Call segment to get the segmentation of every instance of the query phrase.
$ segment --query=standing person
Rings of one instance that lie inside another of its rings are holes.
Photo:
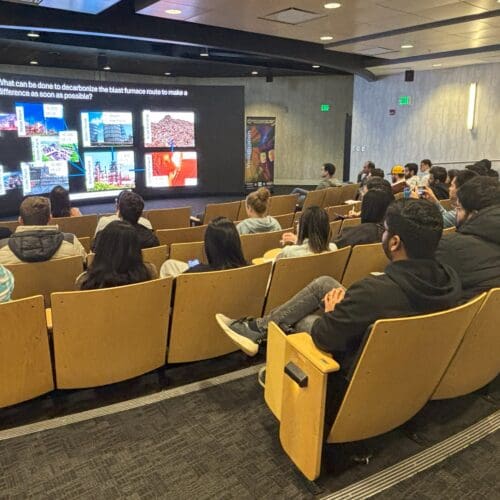
[[[11,272],[6,268],[2,265],[0,265],[0,303],[9,301],[11,297],[14,287],[14,278]]]
[[[248,195],[246,199],[246,210],[248,218],[240,222],[236,227],[239,234],[249,234],[282,230],[279,223],[275,218],[268,215],[268,210],[270,194],[269,189],[262,187]]]
[[[53,188],[50,193],[49,197],[51,206],[52,216],[53,218],[64,217],[76,217],[82,215],[80,210],[75,207],[71,207],[69,192],[63,187],[59,185]]]
[[[407,163],[404,167],[407,186],[412,190],[420,185],[420,180],[418,176],[418,165],[415,163]]]
[[[430,169],[429,174],[429,179],[427,184],[431,189],[438,200],[449,199],[449,189],[446,183],[447,175],[447,170],[443,167],[435,166]]]
[[[430,159],[423,159],[420,163],[420,185],[423,186],[427,186],[429,182],[430,178],[430,171],[432,167],[432,163]]]
[[[88,270],[77,278],[76,287],[81,290],[88,290],[115,287],[147,281],[157,277],[157,272],[155,266],[143,262],[138,235],[136,231],[127,221],[114,221],[107,225],[101,233],[95,249],[95,256]]]

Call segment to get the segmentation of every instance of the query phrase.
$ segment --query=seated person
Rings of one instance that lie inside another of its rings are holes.
[[[370,177],[371,172],[376,168],[375,163],[371,161],[366,161],[363,166],[361,171],[358,175],[357,180],[360,186],[360,188],[364,187],[364,186]]]
[[[394,199],[393,194],[377,189],[372,189],[365,194],[362,201],[361,210],[361,224],[343,229],[340,235],[335,241],[336,247],[341,248],[351,246],[381,242],[382,235],[384,231],[383,222],[387,208]]]
[[[305,209],[300,218],[298,234],[288,233],[283,233],[283,243],[293,243],[284,247],[282,251],[277,255],[276,259],[304,256],[337,250],[337,246],[333,243],[329,243],[330,237],[330,231],[329,218],[327,212],[323,209],[317,206],[312,206]]]
[[[456,209],[458,229],[455,233],[448,234],[443,237],[437,251],[436,256],[439,261],[453,267],[461,279],[464,292],[464,299],[468,300],[476,295],[495,287],[500,287],[500,184],[495,178],[484,176],[476,176],[458,188]]]
[[[393,194],[397,194],[398,193],[403,192],[407,185],[405,178],[405,171],[404,167],[400,165],[397,165],[392,168],[391,172],[391,176],[392,182],[391,186]]]
[[[476,165],[480,165],[486,169],[486,174],[487,176],[495,178],[497,180],[499,180],[499,173],[498,171],[493,169],[492,166],[492,162],[488,159],[483,159],[477,162],[476,161]]]
[[[449,189],[449,194],[452,205],[456,205],[456,191],[460,188],[467,182],[478,175],[476,172],[465,169],[463,170],[458,170],[453,177]],[[435,203],[440,211],[443,217],[444,228],[456,227],[456,209],[447,210],[440,204],[438,199],[435,195],[431,188],[427,187],[426,186],[423,197]]]
[[[417,174],[418,174],[418,165],[415,163],[407,163],[404,167],[407,186],[412,190],[420,185],[420,179]]]
[[[69,192],[62,186],[58,185],[53,188],[50,193],[49,197],[51,206],[52,216],[53,218],[62,217],[74,217],[82,215],[79,209],[75,207],[71,207]]]
[[[239,234],[247,234],[268,232],[281,230],[281,226],[277,220],[271,216],[267,215],[270,195],[269,189],[262,187],[248,195],[246,199],[246,210],[248,218],[238,223],[237,230]]]
[[[204,241],[204,246],[208,264],[198,263],[190,267],[187,263],[173,259],[168,259],[162,266],[160,272],[160,277],[173,276],[177,276],[183,273],[216,271],[241,267],[248,265],[243,255],[240,238],[235,226],[233,222],[224,217],[217,217],[208,224],[205,234]]]
[[[76,288],[82,290],[88,290],[115,287],[148,281],[157,277],[157,272],[154,265],[143,262],[138,234],[136,230],[126,221],[114,221],[107,225],[100,235],[95,251],[95,256],[87,271],[81,274],[76,280]]]
[[[378,177],[383,179],[385,178],[385,174],[383,170],[379,168],[375,168],[371,170],[370,176],[371,178]]]
[[[8,269],[1,265],[0,266],[0,303],[9,301],[11,297],[14,287],[14,278],[12,274]]]
[[[431,189],[438,200],[449,199],[449,189],[446,183],[447,177],[447,172],[445,167],[434,166],[430,169],[429,174],[428,185]]]
[[[331,353],[340,364],[342,373],[348,373],[368,329],[377,319],[404,317],[429,313],[456,306],[462,295],[460,280],[455,270],[434,260],[434,254],[442,234],[442,218],[436,206],[425,200],[402,199],[394,202],[388,208],[384,225],[383,247],[390,260],[384,274],[369,276],[355,283],[347,291],[331,277],[323,276],[313,281],[288,301],[275,309],[267,316],[252,320],[233,320],[221,314],[215,315],[218,323],[231,340],[248,355],[256,355],[259,343],[266,339],[269,321],[274,321],[288,332],[303,331],[311,333],[313,341],[318,348]],[[323,310],[319,316],[313,314],[319,309]]]
[[[335,164],[329,163],[324,163],[321,175],[321,180],[314,190],[319,190],[326,189],[332,187],[337,187],[343,185],[340,181],[334,177],[336,170]],[[308,192],[308,190],[296,187],[292,190],[291,194],[297,194],[301,195],[299,198],[299,202],[303,202],[304,199]]]
[[[36,196],[25,198],[20,207],[19,224],[14,233],[7,239],[0,240],[0,264],[15,264],[23,262],[38,262],[74,256],[80,256],[82,260],[86,260],[86,252],[81,244],[73,234],[60,232],[57,225],[48,225],[51,221],[51,209],[50,202],[47,198]]]
[[[144,202],[141,196],[131,191],[123,191],[118,198],[118,210],[121,219],[129,223],[137,232],[141,249],[159,246],[159,242],[158,239],[152,230],[139,223],[144,207]],[[97,232],[92,248],[96,247],[101,232]]]
[[[430,159],[423,159],[420,163],[420,185],[423,186],[428,186],[430,178],[430,171],[432,167],[432,163]]]
[[[361,201],[366,193],[371,190],[377,190],[386,192],[388,196],[394,198],[391,185],[388,180],[377,177],[371,177],[368,181],[363,188],[361,192]],[[361,216],[361,211],[357,211],[353,208],[348,215],[349,218],[356,218]]]
[[[123,190],[125,191],[121,191],[116,200],[116,214],[108,216],[104,216],[99,218],[95,233],[96,236],[99,231],[102,231],[107,224],[114,221],[118,220],[122,220],[122,218],[119,210],[119,206],[120,198],[126,193],[131,191]],[[141,216],[137,222],[143,226],[151,230],[153,229],[150,221],[147,219]]]

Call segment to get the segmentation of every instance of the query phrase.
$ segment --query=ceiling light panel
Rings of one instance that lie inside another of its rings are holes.
[[[139,14],[175,20],[188,20],[193,17],[200,15],[207,12],[207,8],[200,7],[199,5],[211,6],[211,2],[202,2],[186,1],[184,4],[182,1],[174,2],[167,0],[160,0],[152,4],[136,11]]]
[[[71,11],[92,14],[97,14],[119,2],[121,0],[3,0],[13,3],[18,3],[28,5],[37,5],[40,7],[44,7]]]

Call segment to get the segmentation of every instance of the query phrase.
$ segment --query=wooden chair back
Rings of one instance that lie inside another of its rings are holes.
[[[275,262],[271,280],[268,291],[264,314],[268,314],[272,310],[278,306],[283,304],[316,278],[326,275],[330,276],[340,282],[350,254],[350,247],[346,247],[337,251],[307,256],[279,259]]]
[[[161,245],[165,245],[168,247],[174,243],[183,243],[203,241],[207,225],[200,226],[196,226],[185,228],[157,230],[155,233]]]
[[[4,227],[9,229],[13,234],[19,225],[19,224],[18,220],[13,220],[11,221],[0,221],[0,227]]]
[[[0,304],[0,322],[1,326],[0,345],[0,378],[2,382],[0,386],[0,408],[5,407],[25,401],[51,391],[54,387],[47,329],[46,324],[43,296],[36,296]]]
[[[142,249],[142,253],[143,261],[154,265],[159,276],[160,268],[167,258],[167,245],[161,245],[159,246],[150,248],[146,248]]]
[[[348,200],[352,200],[356,199],[358,192],[359,188],[359,184],[346,184],[342,186],[342,191],[340,199],[340,204],[344,203]]]
[[[336,220],[338,221],[333,221],[329,223],[330,227],[330,241],[334,241],[338,236],[340,232],[343,220]]]
[[[246,261],[250,263],[254,258],[261,257],[269,250],[280,247],[280,242],[284,233],[292,230],[289,228],[280,231],[276,231],[261,233],[246,234],[240,236],[243,253]]]
[[[346,217],[352,209],[352,206],[348,205],[336,205],[338,206],[333,206],[326,209],[329,216],[330,221],[332,221],[336,220],[338,216]]]
[[[395,200],[403,199],[404,197],[404,192],[400,192],[395,194],[394,195]]]
[[[342,186],[338,186],[340,187],[332,187],[327,189],[326,192],[323,204],[324,207],[338,206],[337,205],[341,204],[340,199],[341,201],[342,190],[343,190]]]
[[[181,274],[177,278],[167,359],[169,363],[189,362],[217,357],[238,350],[235,346],[221,330],[215,319],[215,313],[222,313],[229,317],[236,318],[244,316],[261,316],[266,290],[271,268],[271,262],[259,265],[229,270],[201,273]]]
[[[358,245],[353,247],[351,253],[350,258],[347,264],[344,275],[342,279],[342,284],[347,288],[355,282],[367,277],[371,272],[383,272],[390,261],[385,254],[381,243],[373,243],[375,244]]]
[[[297,206],[298,195],[294,194],[284,195],[271,196],[270,201],[269,211],[269,215],[274,216],[292,213],[295,212],[296,204]]]
[[[236,201],[232,202],[211,204],[207,204],[205,210],[203,220],[203,224],[208,224],[212,220],[217,217],[222,216],[234,221],[238,220],[238,214],[240,209],[241,201]]]
[[[91,214],[89,215],[84,215],[73,217],[61,217],[52,219],[52,223],[58,225],[60,231],[73,234],[78,238],[81,237],[93,237],[97,226],[98,217],[97,214]]]
[[[358,225],[361,224],[361,218],[346,218],[348,219],[344,219],[342,225],[342,230],[346,228],[353,227]]]
[[[98,290],[58,293],[52,295],[52,314],[55,370],[57,387],[67,389],[99,386],[117,382],[138,376],[162,366],[165,362],[172,284],[172,278],[164,278],[137,284]]]
[[[240,205],[238,211],[237,217],[237,221],[242,221],[248,217],[246,209],[246,199],[242,200],[241,199]],[[236,221],[232,221],[235,222],[237,222]]]
[[[443,235],[444,235],[456,232],[456,228],[454,227],[451,227],[443,229]]]
[[[326,195],[327,189],[322,189],[320,190],[314,190],[307,193],[303,204],[302,211],[311,206],[315,206],[324,207],[324,200]]]
[[[52,292],[69,291],[74,290],[76,278],[83,272],[83,262],[80,256],[69,257],[42,262],[11,264],[5,266],[13,273],[15,281],[15,287],[12,296],[13,300],[28,297],[35,295],[43,295],[46,307],[50,307],[50,296]]]
[[[440,200],[440,203],[443,208],[447,211],[452,210],[453,208],[452,200],[450,199],[442,199],[444,200]]]
[[[431,399],[443,399],[461,396],[480,389],[498,376],[500,369],[500,337],[498,333],[498,325],[500,305],[500,287],[489,291],[477,314],[471,322],[459,347]]]
[[[464,336],[468,326],[484,301],[484,294],[461,306],[441,312],[421,316],[377,321],[374,325],[365,344],[345,395],[327,439],[329,443],[361,440],[387,432],[401,425],[410,419],[426,404],[437,386]],[[366,413],[369,408],[369,419]]]
[[[175,243],[170,246],[169,258],[179,260],[187,263],[190,260],[194,260],[196,259],[200,261],[200,263],[207,263],[207,260],[204,247],[204,241],[198,242]]]
[[[280,225],[283,229],[288,228],[292,228],[294,219],[295,217],[295,213],[291,212],[291,213],[279,215],[274,215],[273,217],[278,221]]]
[[[91,242],[92,238],[93,237],[89,236],[84,237],[82,236],[77,238],[80,242],[85,250],[87,254],[91,252]]]
[[[190,226],[191,207],[179,207],[177,208],[154,209],[143,212],[143,216],[149,220],[154,230],[161,229],[165,229],[186,228]]]

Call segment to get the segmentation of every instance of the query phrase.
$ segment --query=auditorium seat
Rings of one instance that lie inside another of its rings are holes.
[[[207,263],[207,259],[205,253],[203,240],[198,242],[175,243],[170,246],[169,258],[179,260],[187,263],[188,261],[197,259],[201,263]]]
[[[366,277],[373,272],[383,272],[390,261],[385,254],[381,243],[375,243],[373,244],[357,245],[352,248],[351,254],[341,283],[347,288],[357,281]]]
[[[142,255],[143,261],[154,265],[158,273],[159,273],[161,267],[167,258],[168,249],[166,245],[161,245],[159,246],[150,248],[146,248],[142,249]]]
[[[292,212],[291,213],[287,213],[280,215],[274,215],[273,217],[279,222],[280,226],[284,229],[293,227],[293,223],[295,215],[295,214],[296,213]]]
[[[276,216],[280,215],[287,214],[294,212],[297,204],[298,199],[298,195],[294,194],[288,195],[279,195],[270,197],[270,203],[268,213],[272,216]]]
[[[357,196],[359,188],[359,184],[344,184],[342,187],[342,191],[340,199],[340,204],[344,203],[348,200],[355,200]]]
[[[327,189],[322,189],[320,190],[308,191],[303,202],[302,211],[311,206],[315,206],[324,207],[324,200],[326,195]]]
[[[90,236],[85,236],[87,237],[79,236],[78,239],[82,245],[85,250],[85,251],[87,254],[91,252],[91,243],[92,237]]]
[[[359,218],[348,218],[343,220],[342,225],[342,230],[347,228],[356,226],[360,224],[361,224],[361,218],[357,217]]]
[[[162,366],[165,362],[172,284],[172,278],[164,278],[136,284],[98,290],[56,293],[52,295],[52,314],[55,372],[57,388],[68,389],[94,387],[117,382],[138,376]]]
[[[335,206],[341,204],[341,202],[340,202],[343,189],[344,188],[340,186],[338,187],[332,187],[327,189],[323,203],[324,208],[325,207]]]
[[[276,307],[284,303],[316,278],[325,275],[330,276],[340,282],[350,254],[351,248],[347,247],[340,250],[313,255],[280,259],[275,262],[269,287],[265,308],[265,315]]]
[[[237,201],[233,202],[219,203],[211,204],[207,204],[205,210],[203,220],[203,224],[207,224],[215,218],[220,216],[225,217],[233,221],[238,220],[238,215],[240,207],[241,201]]]
[[[165,229],[186,228],[190,226],[191,207],[181,207],[177,208],[153,209],[152,210],[143,211],[143,216],[149,220],[154,230]]]
[[[353,208],[351,205],[336,205],[338,206],[333,206],[326,208],[330,221],[336,220],[339,216],[344,217],[346,217]]]
[[[483,296],[454,309],[427,315],[377,321],[368,334],[342,400],[339,405],[332,425],[325,428],[326,404],[334,404],[334,399],[327,401],[327,384],[334,382],[333,377],[340,377],[338,363],[328,354],[318,350],[308,333],[300,333],[286,336],[277,325],[271,323],[268,332],[265,398],[267,404],[280,422],[279,434],[282,447],[300,471],[310,480],[315,480],[320,473],[325,434],[327,443],[342,443],[362,440],[388,432],[408,421],[427,403],[461,342],[468,324],[481,306]]]
[[[342,224],[342,220],[337,220],[329,223],[330,227],[330,241],[334,241],[338,236],[340,232]]]
[[[440,200],[440,203],[443,208],[448,211],[453,209],[452,200],[450,199],[442,199],[444,200]]]
[[[175,293],[167,358],[168,363],[177,363],[195,361],[221,356],[237,350],[233,342],[222,332],[215,319],[215,313],[222,313],[230,317],[260,316],[263,309],[266,290],[272,264],[268,262],[260,265],[228,270],[203,273],[182,274],[176,278]]]
[[[25,298],[35,295],[44,295],[45,307],[50,307],[50,294],[54,292],[67,291],[74,290],[76,278],[83,272],[83,262],[80,256],[69,257],[42,262],[11,264],[5,266],[13,273],[15,280],[15,287],[12,296],[13,299]]]
[[[285,228],[280,231],[276,231],[261,233],[245,234],[240,236],[243,253],[246,261],[251,262],[253,258],[261,257],[269,250],[280,247],[281,246],[280,242],[284,233],[291,231],[291,228]]]
[[[51,224],[57,224],[61,232],[74,234],[77,238],[82,237],[93,237],[97,226],[98,217],[96,213],[89,215],[83,215],[75,217],[61,217],[52,219]]]
[[[237,219],[232,221],[236,223],[236,221],[241,221],[247,218],[248,216],[246,209],[246,201],[245,199],[240,201],[239,209],[238,210]]]
[[[199,241],[203,242],[207,225],[200,226],[196,226],[184,228],[170,229],[165,229],[157,230],[155,233],[161,245],[167,245],[167,247],[174,243],[183,243]]]
[[[19,224],[18,220],[13,220],[11,221],[0,221],[0,227],[4,227],[9,229],[13,234],[19,225]]]
[[[0,408],[19,403],[51,391],[54,387],[48,337],[45,319],[44,301],[42,295],[16,300],[0,304],[0,381]]]
[[[456,228],[454,227],[451,227],[443,229],[443,235],[444,235],[456,232]]]
[[[500,337],[498,333],[498,312],[500,308],[500,287],[491,290],[487,293],[479,311],[470,324],[460,345],[431,399],[444,399],[456,397],[468,394],[481,388],[496,378],[500,370]]]

